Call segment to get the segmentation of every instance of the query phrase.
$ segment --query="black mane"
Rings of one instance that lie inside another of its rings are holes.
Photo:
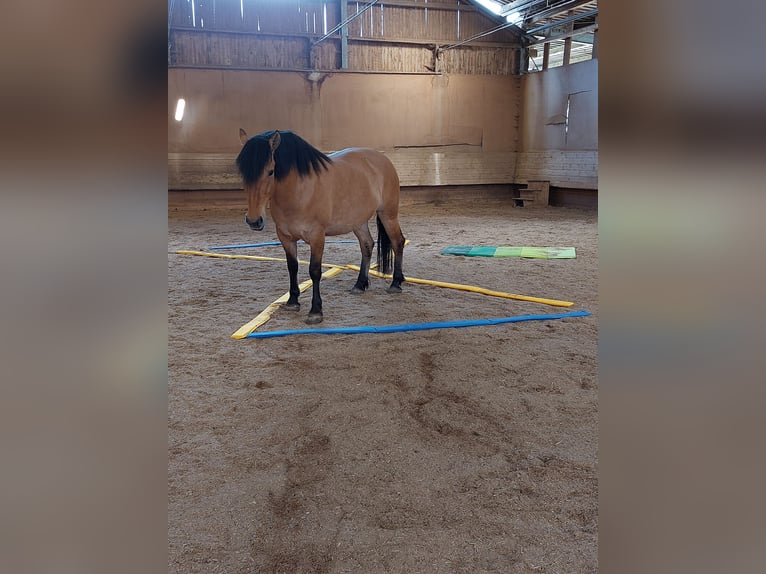
[[[300,176],[305,176],[310,174],[312,170],[318,175],[332,161],[329,157],[292,132],[279,130],[280,138],[280,144],[275,151],[275,177],[278,181],[284,179],[294,168]],[[276,131],[272,130],[253,136],[245,143],[236,160],[237,166],[245,184],[252,184],[259,178],[269,158],[270,149],[268,140]]]

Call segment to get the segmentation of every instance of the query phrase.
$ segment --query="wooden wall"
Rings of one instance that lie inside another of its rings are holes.
[[[327,71],[342,69],[340,31],[317,44],[313,44],[341,22],[341,10],[345,9],[349,16],[361,11],[368,2],[294,0],[176,0],[170,17],[169,62],[171,66],[298,70],[314,69]],[[486,16],[471,4],[442,0],[382,0],[348,24],[348,69],[354,71],[380,71],[413,73],[440,71],[458,74],[488,74],[508,75],[518,71],[519,37],[508,29],[500,30],[470,43],[445,51],[439,59],[435,48],[452,45],[495,27],[499,23]]]

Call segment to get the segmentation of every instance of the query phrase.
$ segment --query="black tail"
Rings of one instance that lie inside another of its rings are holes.
[[[383,225],[379,216],[377,216],[378,242],[377,240],[377,260],[379,269],[383,274],[388,274],[392,271],[393,256],[393,252],[390,239]]]

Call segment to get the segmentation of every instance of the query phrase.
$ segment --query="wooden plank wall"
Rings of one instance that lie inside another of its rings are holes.
[[[518,49],[509,47],[488,47],[484,48],[472,46],[462,46],[455,49],[444,52],[441,57],[443,65],[441,69],[446,72],[457,70],[469,70],[474,74],[484,74],[513,75],[517,65]]]
[[[174,51],[176,60],[190,66],[205,67],[270,68],[274,69],[311,68],[309,56],[310,41],[308,37],[304,38],[273,36],[256,37],[252,35],[240,35],[221,33],[202,33],[186,30],[173,31],[174,43]]]
[[[372,70],[418,72],[424,73],[433,70],[434,66],[433,52],[425,46],[408,44],[374,43],[365,43],[362,49],[350,50],[349,57],[349,69],[360,70]]]
[[[171,66],[226,67],[251,69],[340,70],[340,34],[336,33],[313,48],[311,44],[340,23],[340,9],[343,4],[350,15],[361,11],[367,2],[345,1],[294,0],[246,2],[242,4],[237,0],[182,0],[175,3],[171,19],[169,59]],[[383,0],[349,23],[349,70],[419,73],[438,71],[456,74],[514,74],[518,60],[519,38],[508,29],[495,32],[469,44],[445,51],[437,66],[435,55],[436,46],[448,46],[495,27],[498,22],[483,14],[475,6],[446,0]]]
[[[246,0],[242,3],[238,0],[177,0],[174,4],[170,23],[172,28],[194,28],[198,30],[223,30],[256,34],[260,33],[283,34],[323,34],[324,19],[326,14],[328,30],[339,23],[339,2],[331,0]]]
[[[320,37],[339,23],[341,0],[246,0],[241,4],[239,0],[178,0],[174,4],[170,28],[191,28],[199,30],[243,32],[253,34],[304,34]],[[497,26],[499,20],[494,20],[470,3],[453,0],[380,0],[380,2],[349,23],[348,28],[350,38],[374,38],[403,39],[422,42],[438,42],[442,44],[463,40]],[[517,42],[518,38],[509,28],[484,37],[484,42]],[[368,1],[346,0],[346,13],[350,16],[359,13]]]
[[[350,38],[375,38],[414,41],[425,43],[451,44],[486,31],[497,26],[498,22],[485,15],[481,10],[469,3],[460,3],[448,0],[409,1],[403,0],[382,1],[348,24]],[[516,43],[520,40],[509,28],[489,34],[481,39],[484,43]],[[347,6],[348,14],[352,15],[359,12],[367,2],[348,1]]]

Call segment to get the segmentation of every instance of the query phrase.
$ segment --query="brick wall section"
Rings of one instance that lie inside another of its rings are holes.
[[[415,186],[439,186],[474,185],[512,183],[516,159],[515,154],[508,152],[482,152],[479,148],[469,149],[476,146],[455,146],[470,148],[461,150],[448,146],[439,148],[411,148],[383,151],[396,167],[402,187]],[[168,153],[168,188],[172,190],[197,190],[234,189],[241,188],[241,181],[234,163],[235,154]]]
[[[550,150],[548,151],[533,151],[517,153],[517,160],[515,174],[515,183],[525,183],[529,180],[548,180],[552,186],[587,189],[598,189],[598,151],[562,151]]]
[[[598,152],[592,151],[486,152],[475,146],[447,146],[445,147],[409,148],[384,151],[397,168],[402,186],[435,186],[480,185],[519,183],[524,185],[529,180],[548,180],[552,186],[587,189],[598,189]],[[241,182],[234,163],[235,154],[197,154],[169,153],[168,158],[168,188],[172,190],[190,190],[241,189]]]
[[[486,152],[477,146],[465,147],[469,149],[456,149],[464,146],[454,147],[428,148],[413,148],[394,150],[385,152],[395,166],[399,175],[401,186],[439,186],[500,184],[513,182],[514,165],[517,160],[513,152]]]
[[[242,189],[242,182],[235,163],[236,154],[190,153],[168,153],[168,190],[213,190]]]

